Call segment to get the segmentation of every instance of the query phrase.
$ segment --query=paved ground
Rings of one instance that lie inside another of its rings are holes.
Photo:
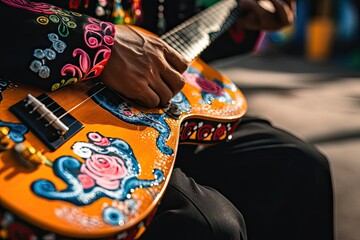
[[[240,86],[249,101],[249,114],[263,116],[270,119],[279,126],[285,128],[303,138],[314,143],[328,156],[332,168],[335,196],[335,215],[337,240],[360,240],[360,234],[360,91],[360,71],[345,69],[330,63],[311,63],[299,58],[275,54],[264,54],[245,57],[236,57],[211,64],[218,69]]]

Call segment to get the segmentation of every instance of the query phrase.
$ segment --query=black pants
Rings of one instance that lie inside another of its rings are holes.
[[[210,147],[198,152],[191,146],[184,146],[180,148],[177,158],[176,167],[156,216],[140,240],[151,239],[155,240],[170,239],[189,240],[193,239],[220,240],[234,239],[265,240],[328,240],[333,239],[333,201],[332,184],[329,165],[325,157],[315,149],[313,145],[304,142],[290,134],[272,126],[268,121],[246,117],[240,124],[231,141]]]

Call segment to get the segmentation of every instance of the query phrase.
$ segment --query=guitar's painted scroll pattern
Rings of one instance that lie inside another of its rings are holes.
[[[119,208],[107,207],[102,209],[103,220],[110,225],[118,225],[126,222],[128,217],[135,213],[139,203],[131,198],[133,191],[139,188],[148,188],[158,185],[164,181],[164,173],[158,169],[153,169],[154,179],[143,180],[138,178],[141,168],[130,146],[123,140],[116,138],[107,138],[96,132],[91,132],[87,135],[89,142],[76,142],[72,147],[73,151],[79,156],[85,160],[84,164],[72,156],[62,156],[55,160],[53,167],[54,174],[65,182],[68,186],[63,190],[57,190],[55,186],[51,181],[44,179],[39,179],[32,184],[32,189],[35,194],[41,197],[51,200],[59,200],[66,201],[78,206],[83,206],[88,205],[103,197],[105,197],[126,203],[127,207],[127,213]]]
[[[25,136],[24,135],[28,132],[28,128],[25,125],[18,123],[5,122],[0,120],[0,127],[7,127],[9,130],[9,135],[10,139],[16,143],[19,143],[24,141],[25,140]]]
[[[98,104],[107,110],[115,116],[125,122],[137,125],[150,127],[156,130],[159,134],[156,141],[157,146],[159,150],[163,153],[167,155],[172,155],[173,151],[166,143],[169,137],[171,129],[165,120],[168,116],[165,114],[148,114],[141,112],[135,112],[132,107],[128,104],[124,102],[118,103],[112,102],[110,98],[100,94],[96,94],[93,98]],[[180,109],[190,109],[189,104],[186,104],[186,101],[183,101]],[[186,97],[178,97],[182,100]]]
[[[221,81],[217,79],[213,79],[213,81],[208,80],[202,73],[193,67],[189,67],[183,75],[185,78],[186,82],[195,87],[201,91],[202,98],[200,101],[201,104],[211,104],[213,100],[218,100],[219,102],[232,103],[235,101],[232,98],[223,88],[227,88],[232,91],[236,91],[236,87],[234,83],[229,84],[225,84],[221,82]]]
[[[234,131],[238,125],[238,121],[227,123],[220,123],[216,122],[197,119],[189,119],[182,124],[180,130],[181,131],[180,138],[180,142],[207,143],[214,143],[222,141],[229,137]]]

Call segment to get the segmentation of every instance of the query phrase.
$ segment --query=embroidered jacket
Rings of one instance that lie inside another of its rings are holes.
[[[47,0],[48,3],[28,0],[0,0],[0,21],[2,25],[2,33],[0,49],[2,61],[0,65],[0,78],[7,79],[17,82],[28,84],[52,91],[69,84],[99,76],[111,54],[111,47],[114,43],[114,36],[115,32],[114,25],[110,22],[123,23],[125,17],[129,17],[131,23],[135,23],[151,31],[156,33],[157,9],[158,0],[144,0],[141,7],[139,0],[125,1],[129,6],[120,5],[121,0]],[[253,49],[258,38],[258,32],[242,32],[236,31],[236,26],[234,26],[203,53],[202,58],[208,60],[244,53]],[[205,7],[194,0],[164,1],[164,12],[168,30]],[[141,17],[135,18],[135,10],[140,10]],[[219,44],[222,50],[221,52],[214,50],[219,49]]]

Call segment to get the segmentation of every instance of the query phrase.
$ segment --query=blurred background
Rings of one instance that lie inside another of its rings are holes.
[[[278,32],[266,33],[264,40],[255,54],[229,58],[224,61],[215,62],[211,65],[221,71],[239,86],[244,93],[249,103],[249,114],[266,118],[272,121],[274,125],[284,128],[302,138],[315,144],[328,158],[331,166],[334,186],[336,240],[360,240],[360,234],[360,20],[360,0],[297,0],[297,18],[294,26]]]
[[[360,16],[360,0],[297,0],[297,18],[294,26],[279,32],[268,33],[261,47],[261,50],[280,48],[283,52],[299,56],[303,56],[312,61],[324,61],[329,60],[341,65],[351,68],[360,70],[360,24],[359,20]]]

